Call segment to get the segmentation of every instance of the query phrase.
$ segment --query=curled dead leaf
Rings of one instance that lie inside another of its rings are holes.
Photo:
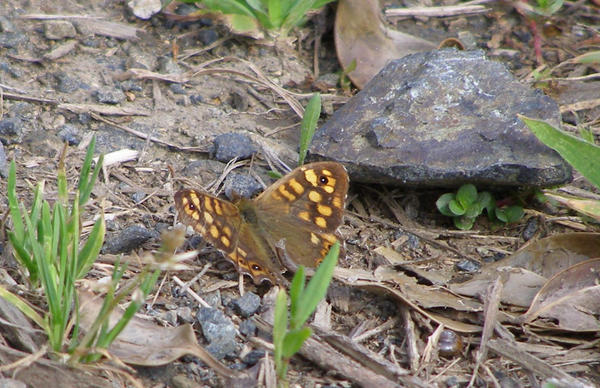
[[[249,377],[236,371],[229,369],[198,344],[192,326],[187,324],[176,327],[165,327],[159,326],[150,321],[134,316],[108,349],[110,353],[126,363],[135,365],[150,366],[164,365],[173,361],[184,355],[189,354],[196,356],[210,367],[226,381],[235,382],[234,386],[245,386]],[[79,290],[80,310],[80,327],[85,331],[91,327],[102,306],[102,298],[87,290]],[[122,314],[121,310],[112,312],[109,325],[111,327],[116,323]]]
[[[337,10],[334,31],[334,37],[338,59],[343,69],[348,68],[352,62],[356,60],[356,69],[348,73],[348,76],[359,89],[363,88],[369,80],[375,76],[390,60],[397,59],[416,52],[432,50],[436,48],[434,44],[426,40],[404,33],[389,28],[382,19],[383,15],[378,0],[339,0]]]
[[[573,265],[597,256],[600,251],[600,233],[566,233],[545,238],[527,245],[510,256],[492,264],[482,267],[481,272],[468,281],[448,286],[454,292],[464,295],[472,296],[483,295],[487,286],[503,273],[507,273],[501,299],[502,303],[526,307],[530,306],[535,296],[549,278]]]
[[[600,257],[579,263],[578,263],[558,273],[548,280],[535,297],[528,311],[517,319],[519,323],[531,323],[537,318],[546,318],[537,322],[537,326],[542,326],[548,328],[555,328],[572,331],[597,331],[600,327]]]

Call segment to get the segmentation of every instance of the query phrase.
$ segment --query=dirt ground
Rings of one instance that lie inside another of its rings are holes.
[[[226,164],[211,160],[213,137],[233,131],[248,134],[259,148],[257,157],[240,165],[239,171],[255,171],[268,184],[273,181],[265,174],[274,155],[291,166],[296,162],[300,119],[289,106],[292,99],[305,106],[313,91],[323,92],[323,121],[348,98],[336,84],[337,63],[332,34],[334,6],[298,32],[296,44],[286,47],[260,45],[250,39],[229,35],[224,28],[200,21],[175,23],[159,15],[146,22],[132,16],[123,1],[82,1],[5,0],[0,3],[0,11],[14,27],[14,33],[2,35],[10,42],[0,47],[1,118],[20,118],[20,131],[2,133],[8,159],[17,161],[19,195],[30,200],[29,184],[47,180],[47,196],[57,195],[54,183],[59,153],[66,138],[75,144],[67,158],[68,174],[73,183],[91,135],[97,134],[97,151],[106,153],[128,148],[139,152],[137,159],[105,167],[84,219],[91,220],[99,211],[100,198],[105,198],[108,240],[129,226],[137,224],[157,233],[174,225],[173,193],[184,187],[204,187],[220,176]],[[530,240],[573,231],[598,231],[598,226],[560,208],[541,204],[523,194],[526,216],[518,223],[498,228],[482,217],[471,231],[457,232],[450,221],[436,212],[434,202],[443,191],[385,187],[363,187],[351,182],[345,222],[340,230],[346,242],[347,256],[340,261],[341,268],[371,270],[389,262],[375,251],[382,247],[393,247],[406,262],[417,265],[406,273],[418,283],[438,288],[424,273],[439,273],[440,278],[457,280],[470,277],[463,268],[470,263],[480,264],[510,255]],[[340,287],[331,293],[330,331],[356,338],[368,350],[409,371],[427,386],[466,386],[473,373],[481,332],[456,332],[461,343],[449,340],[458,349],[444,356],[426,347],[439,324],[429,317],[386,294]],[[466,30],[491,57],[505,62],[524,83],[537,67],[531,25],[508,4],[496,4],[489,15],[410,19],[399,22],[399,27],[438,41]],[[543,59],[549,69],[600,44],[598,7],[587,1],[568,3],[552,18],[538,21],[545,34],[542,43]],[[185,283],[209,262],[212,266],[189,286],[202,296],[220,295],[222,309],[230,318],[235,315],[226,302],[240,297],[235,269],[204,241],[199,246],[203,253],[191,263],[197,270],[175,274]],[[146,387],[218,386],[222,380],[191,355],[158,368],[136,368],[135,377]],[[538,386],[532,371],[492,351],[480,368],[474,386]],[[292,360],[289,376],[292,384],[304,387],[329,386],[352,386],[356,383],[301,356]],[[154,300],[152,311],[141,311],[163,325],[170,325],[166,313],[188,306],[194,315],[198,306],[167,273]],[[509,329],[519,341],[551,346],[566,353],[581,343],[598,341],[594,333],[540,332],[515,325]],[[598,97],[598,82],[567,83],[551,82],[542,85],[563,107]],[[552,366],[599,385],[598,357],[579,361],[555,362]],[[57,15],[78,27],[73,37],[51,40],[42,15]],[[597,137],[600,126],[597,107],[592,106],[575,116],[565,109],[564,122],[571,130],[576,122],[586,124]],[[96,18],[136,28],[138,39],[109,37],[114,31],[101,33],[90,22]],[[240,335],[241,354],[222,360],[231,369],[254,372],[259,367],[242,362],[242,355],[262,345]],[[102,255],[89,276],[96,279],[110,274],[113,255]],[[24,284],[9,254],[8,242],[4,241],[3,264],[18,283]],[[138,78],[128,70],[134,68],[170,74],[171,79]],[[116,95],[118,89],[125,93],[117,105],[99,104],[99,95]],[[244,288],[263,297],[271,286],[256,286],[246,277]],[[584,76],[577,67],[567,67],[553,76]],[[93,372],[96,376],[116,378],[124,385],[126,380],[108,369]],[[142,245],[140,252],[158,249],[157,237]],[[315,76],[314,43],[319,40],[318,72]],[[200,345],[207,345],[198,327],[194,325]],[[58,48],[66,51],[60,58],[49,54]],[[512,198],[514,193],[499,193],[499,199]],[[575,185],[590,189],[580,177]],[[461,321],[461,311],[452,314],[454,321]],[[439,306],[430,310],[441,314],[445,309]],[[286,87],[279,93],[273,84]],[[102,109],[118,109],[117,115]],[[425,351],[431,358],[419,359]],[[7,192],[4,180],[0,190]]]

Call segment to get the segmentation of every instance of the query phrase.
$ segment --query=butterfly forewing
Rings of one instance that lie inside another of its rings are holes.
[[[257,284],[267,279],[274,283],[276,275],[270,272],[260,258],[265,256],[270,260],[270,254],[268,246],[261,237],[253,234],[250,226],[245,224],[238,207],[232,203],[195,190],[180,190],[175,195],[175,202],[177,210],[182,222],[193,227],[195,231],[199,233],[209,242],[222,252],[225,257],[234,264],[239,272],[250,275]]]
[[[336,231],[342,221],[346,196],[349,183],[347,173],[342,165],[332,162],[318,162],[299,167],[265,190],[257,199],[257,214],[260,227],[264,230],[268,243],[272,245],[284,240],[287,256],[297,264],[313,267],[318,265],[333,244],[340,239]],[[272,216],[278,214],[277,218]]]

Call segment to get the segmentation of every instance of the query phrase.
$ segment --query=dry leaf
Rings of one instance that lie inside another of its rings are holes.
[[[481,272],[468,281],[448,286],[454,292],[470,296],[482,295],[489,283],[494,281],[503,272],[508,272],[501,299],[503,303],[526,307],[529,307],[536,294],[551,276],[573,265],[597,256],[600,251],[600,234],[594,233],[566,233],[545,238],[530,244],[519,250],[509,257],[489,265],[482,267]]]
[[[390,60],[397,59],[416,52],[432,50],[436,48],[434,44],[426,40],[391,29],[384,23],[381,9],[378,0],[340,0],[338,3],[334,33],[336,48],[338,59],[343,69],[347,69],[354,60],[356,60],[356,69],[348,74],[354,85],[360,89],[384,67]]]
[[[135,315],[133,318],[108,349],[111,354],[117,357],[122,361],[129,364],[148,366],[157,366],[169,363],[184,355],[189,354],[196,356],[210,367],[223,378],[231,382],[234,381],[238,384],[249,377],[226,367],[198,344],[191,325],[187,324],[173,328],[159,326],[150,321],[145,320]],[[91,292],[79,290],[80,307],[80,325],[84,331],[90,328],[102,305],[102,298],[95,295]],[[122,311],[113,311],[110,318],[110,328],[114,325],[122,314]]]
[[[597,331],[600,327],[600,322],[598,318],[600,310],[600,259],[596,258],[576,264],[558,273],[549,280],[537,294],[529,310],[517,320],[522,323],[530,323],[538,317],[546,318],[547,320],[537,322],[538,326],[574,331]]]

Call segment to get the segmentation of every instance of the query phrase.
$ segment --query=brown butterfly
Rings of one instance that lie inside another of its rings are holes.
[[[255,199],[241,199],[235,203],[220,199],[206,193],[190,189],[179,190],[175,195],[175,204],[182,222],[191,226],[218,249],[231,261],[241,273],[250,275],[257,285],[265,280],[275,283],[281,283],[281,274],[286,268],[285,261],[290,260],[293,264],[315,267],[321,262],[331,246],[340,239],[337,230],[342,221],[349,180],[346,170],[341,164],[333,162],[318,162],[298,167],[270,186]],[[285,258],[281,258],[281,247],[285,253]]]

